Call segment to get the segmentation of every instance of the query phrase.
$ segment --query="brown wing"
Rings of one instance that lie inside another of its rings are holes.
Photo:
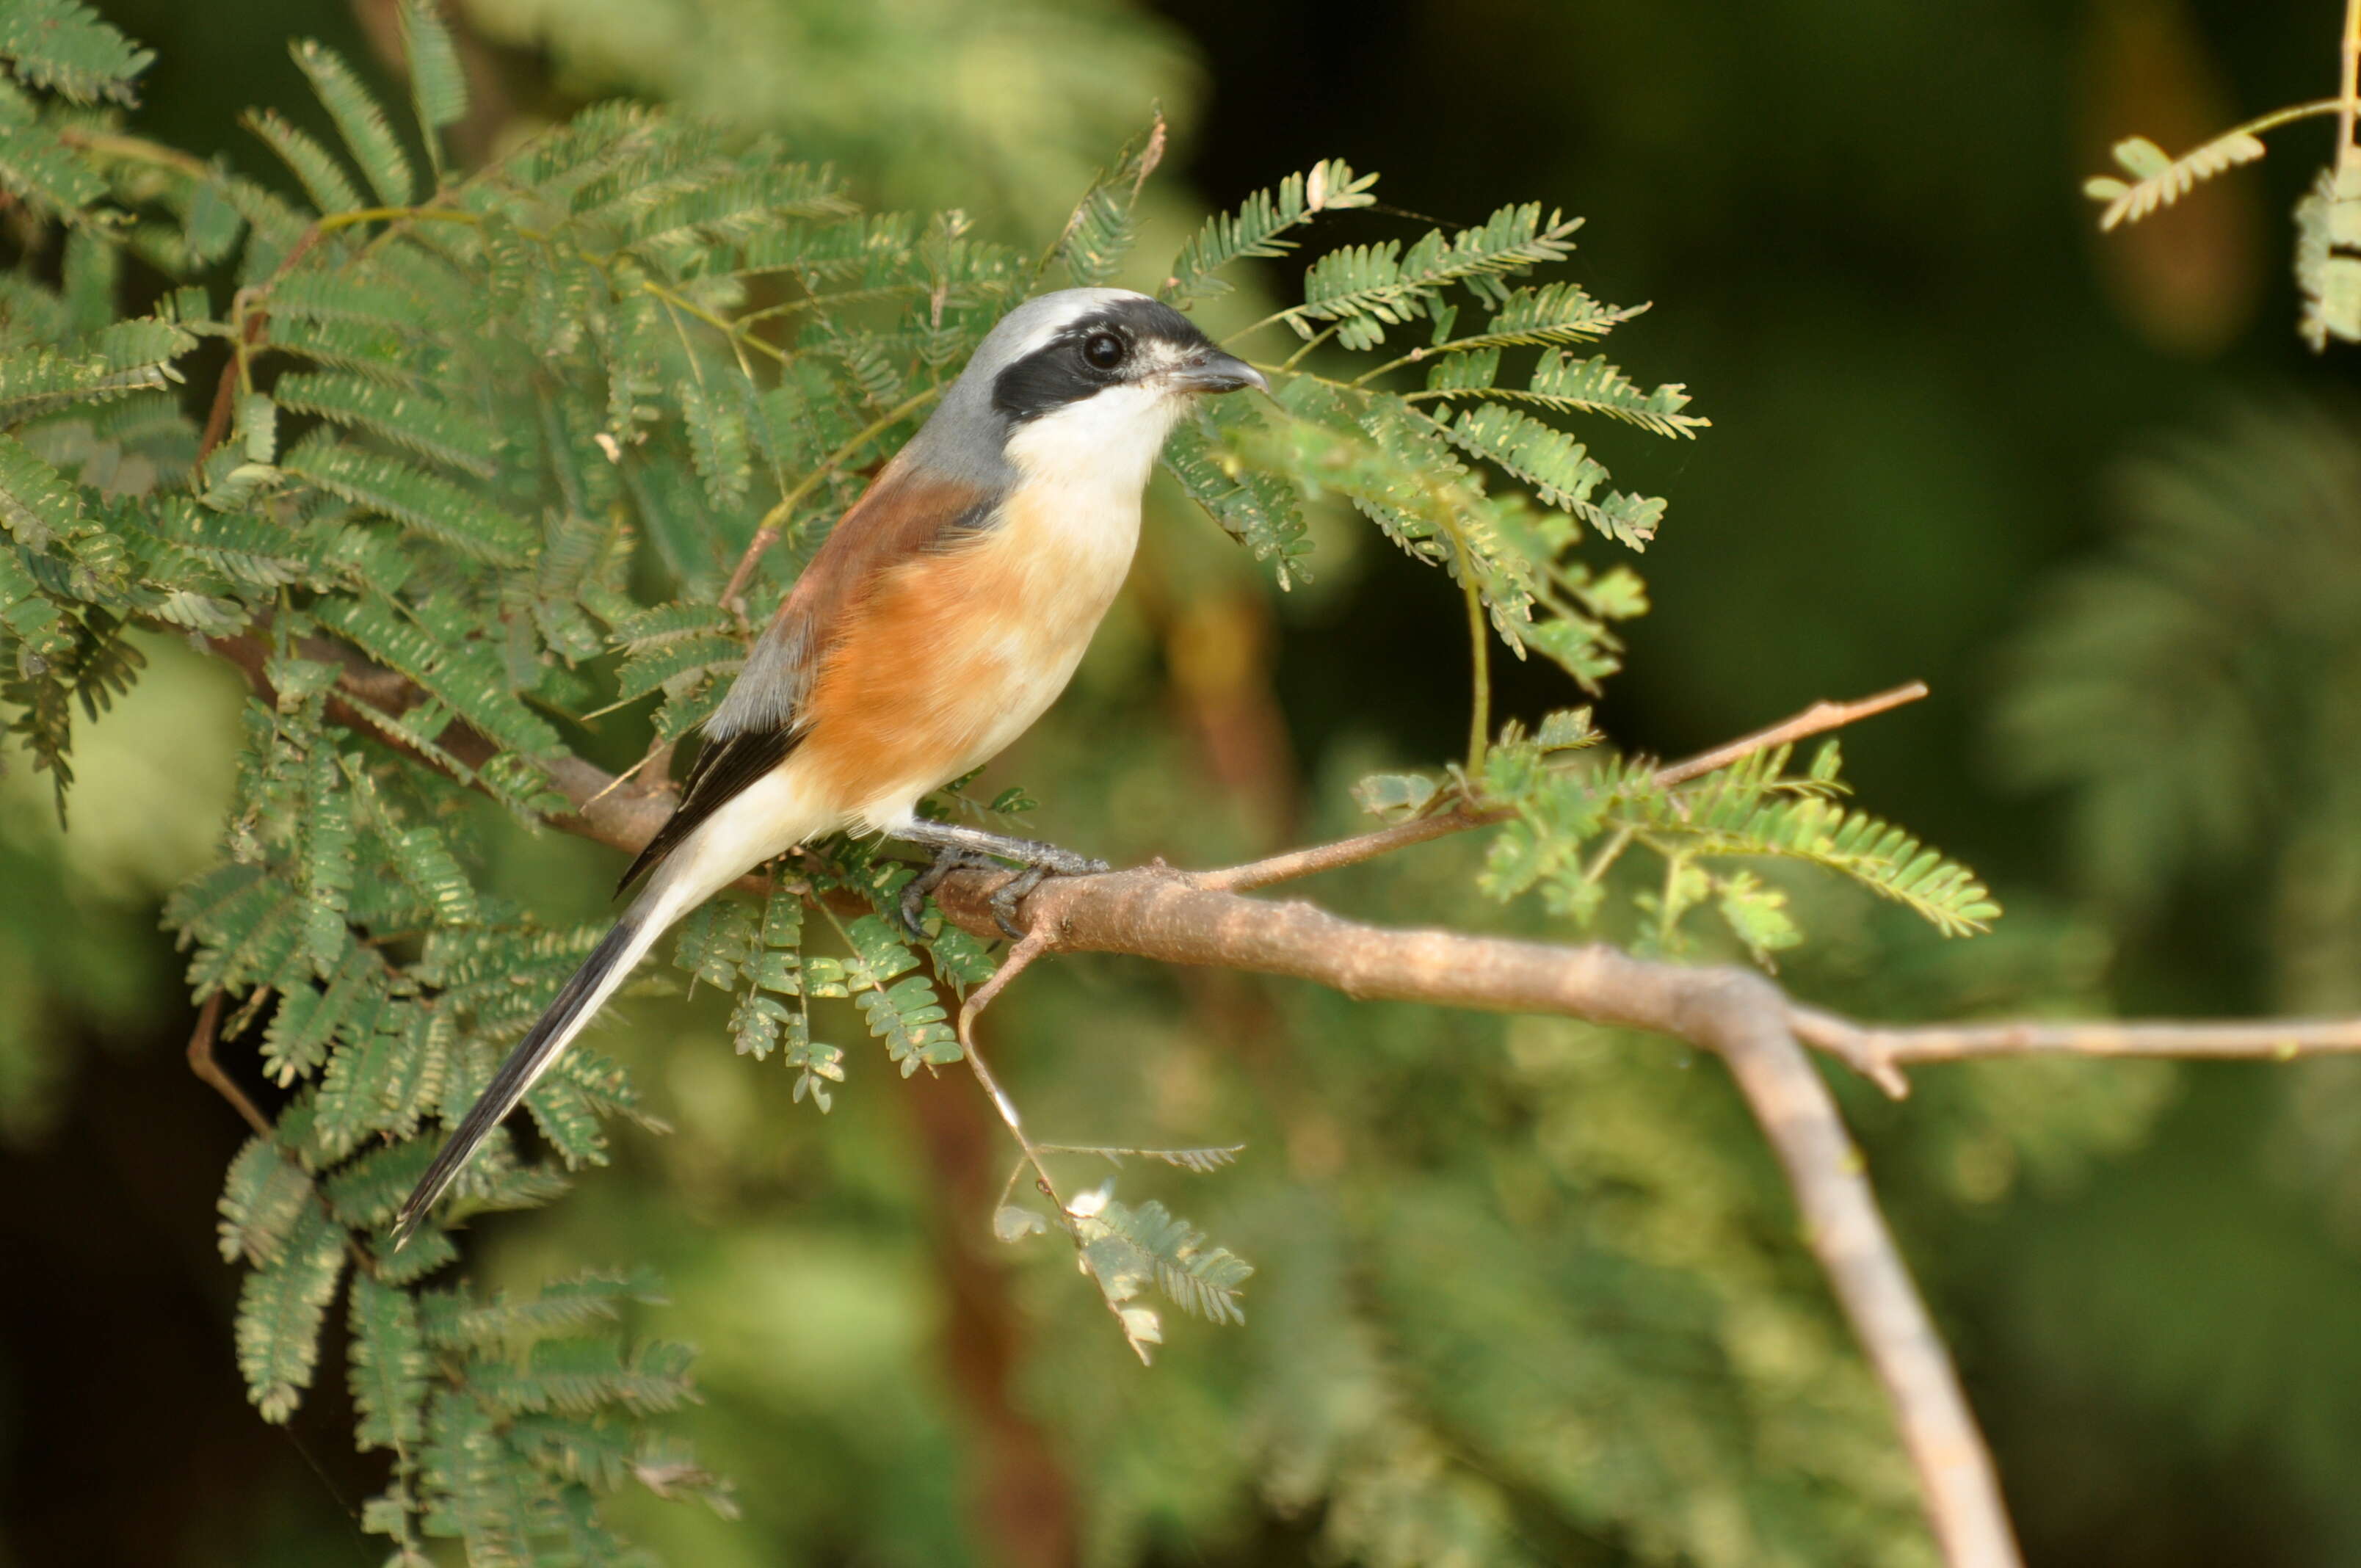
[[[708,738],[684,784],[681,803],[625,872],[618,892],[653,867],[723,805],[785,762],[802,737],[800,708],[813,672],[850,617],[890,567],[989,523],[999,499],[972,485],[910,475],[891,464],[833,530],[756,643],[732,688],[706,726]]]

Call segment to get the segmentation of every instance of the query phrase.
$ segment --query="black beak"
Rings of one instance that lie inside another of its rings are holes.
[[[1169,374],[1170,383],[1180,389],[1199,393],[1225,393],[1249,387],[1268,392],[1267,378],[1250,365],[1217,349],[1208,348]]]

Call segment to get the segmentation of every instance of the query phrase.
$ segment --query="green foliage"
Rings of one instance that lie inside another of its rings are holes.
[[[252,1398],[265,1420],[283,1423],[299,1405],[318,1361],[320,1332],[346,1264],[346,1233],[314,1202],[306,1202],[296,1213],[290,1233],[276,1255],[247,1273],[238,1304],[236,1332],[238,1364]]]
[[[1237,1289],[1253,1269],[1224,1247],[1205,1248],[1203,1235],[1152,1201],[1133,1209],[1108,1198],[1082,1221],[1084,1255],[1110,1301],[1127,1300],[1137,1284],[1148,1278],[1179,1307],[1215,1321],[1244,1321]]]
[[[468,96],[467,85],[451,35],[438,15],[435,0],[401,0],[398,19],[410,77],[413,110],[433,172],[439,181],[444,159],[438,133],[466,117]]]
[[[2296,205],[2296,276],[2304,301],[2299,333],[2315,352],[2324,349],[2329,336],[2361,342],[2361,165],[2347,165],[2320,171],[2312,189]]]
[[[126,104],[134,101],[133,81],[153,60],[152,52],[137,48],[77,0],[18,0],[0,15],[0,53],[16,80],[30,87],[52,91],[78,104],[107,100]]]
[[[1644,389],[1605,356],[1572,357],[1564,345],[1595,342],[1644,309],[1605,305],[1571,281],[1515,285],[1512,280],[1566,258],[1578,223],[1530,204],[1504,207],[1480,226],[1331,250],[1305,270],[1302,302],[1274,313],[1248,331],[1287,325],[1301,342],[1288,360],[1264,367],[1275,377],[1278,418],[1241,402],[1214,405],[1175,438],[1165,461],[1186,491],[1275,571],[1282,587],[1308,578],[1306,530],[1297,498],[1341,497],[1414,557],[1448,570],[1520,657],[1538,652],[1590,688],[1620,666],[1620,645],[1609,624],[1645,607],[1636,585],[1576,559],[1579,523],[1635,550],[1653,537],[1665,510],[1661,499],[1611,489],[1608,471],[1559,420],[1603,415],[1660,435],[1690,436],[1707,425],[1678,384]],[[1372,178],[1327,163],[1213,220],[1174,264],[1167,294],[1183,300],[1204,294],[1219,268],[1242,257],[1281,255],[1323,212],[1367,205]],[[1376,351],[1394,331],[1429,322],[1426,341],[1376,363],[1330,370],[1323,351]],[[1503,352],[1540,347],[1521,385],[1502,384]],[[1456,330],[1470,304],[1486,315],[1475,331]],[[1396,377],[1421,366],[1422,385],[1397,386]],[[1516,487],[1501,490],[1474,459]]]
[[[2123,223],[2136,222],[2155,211],[2171,204],[2197,184],[2232,168],[2261,159],[2267,150],[2259,138],[2242,129],[2217,137],[2174,159],[2145,137],[2134,137],[2116,142],[2111,153],[2131,181],[2099,175],[2085,181],[2084,194],[2105,204],[2100,226],[2109,231]]]
[[[1273,190],[1258,192],[1248,197],[1236,212],[1212,215],[1174,263],[1162,296],[1170,303],[1186,306],[1212,294],[1228,291],[1233,285],[1218,275],[1242,258],[1279,258],[1299,247],[1301,241],[1290,233],[1325,213],[1368,206],[1375,200],[1367,193],[1377,177],[1374,173],[1357,177],[1343,160],[1326,160],[1305,172],[1289,176]]]
[[[233,1162],[221,1201],[220,1248],[225,1261],[243,1260],[258,1266],[278,1260],[295,1224],[314,1199],[311,1179],[269,1142],[258,1137],[250,1140]]]
[[[1582,223],[1554,213],[1544,221],[1538,204],[1501,208],[1486,225],[1448,236],[1434,229],[1405,249],[1398,241],[1339,248],[1324,255],[1305,271],[1302,303],[1279,313],[1279,318],[1307,339],[1315,335],[1312,323],[1334,323],[1341,346],[1366,350],[1384,341],[1386,326],[1405,324],[1432,313],[1447,284],[1466,284],[1478,298],[1505,303],[1505,292],[1492,280],[1564,259],[1572,251],[1569,236]]]
[[[1791,747],[1759,751],[1689,784],[1665,788],[1651,767],[1582,749],[1570,761],[1548,741],[1587,742],[1587,729],[1569,722],[1530,740],[1512,727],[1488,753],[1475,797],[1516,813],[1491,843],[1483,875],[1483,888],[1498,898],[1537,893],[1549,909],[1587,925],[1608,908],[1614,873],[1633,848],[1650,852],[1663,869],[1631,901],[1646,923],[1637,934],[1642,948],[1675,953],[1687,948],[1686,917],[1710,908],[1739,944],[1759,960],[1802,939],[1782,892],[1730,861],[1755,859],[1795,861],[1828,870],[1916,913],[1948,936],[1982,932],[1999,914],[1998,906],[1972,874],[1897,828],[1836,804],[1839,750],[1834,740],[1822,745],[1805,773],[1790,773]],[[1409,792],[1399,784],[1369,790],[1384,805],[1404,800]]]
[[[335,123],[347,150],[378,199],[390,206],[410,203],[416,194],[414,178],[407,159],[382,110],[342,58],[313,40],[294,43],[291,52]]]
[[[355,1436],[361,1446],[407,1452],[422,1442],[429,1363],[419,1325],[418,1302],[411,1294],[362,1273],[355,1277],[350,1296],[350,1373],[353,1400],[360,1417]]]
[[[1224,401],[1202,411],[1197,420],[1178,429],[1163,455],[1164,466],[1191,499],[1258,561],[1268,561],[1282,589],[1309,579],[1310,540],[1293,488],[1268,473],[1223,462],[1216,444],[1224,429],[1244,429],[1254,418]]]
[[[2361,800],[2342,762],[2352,714],[2361,710],[2361,647],[2350,612],[2361,587],[2352,564],[2361,539],[2361,470],[2350,411],[2301,403],[2242,408],[2214,429],[2184,436],[2119,467],[2112,488],[2121,531],[2110,550],[2061,576],[2012,652],[1999,735],[2018,783],[2070,792],[2073,845],[2083,886],[2133,917],[2154,918],[2170,896],[2246,863],[2268,867],[2276,1003],[2290,1010],[2340,1009],[2361,1000],[2349,978],[2361,948],[2351,851]],[[2301,815],[2285,809],[2298,793],[2309,803]]]
[[[1145,184],[1162,159],[1168,131],[1160,115],[1136,144],[1125,147],[1111,168],[1101,172],[1076,205],[1061,235],[1044,261],[1062,263],[1069,279],[1077,286],[1098,287],[1111,284],[1137,236],[1134,210]]]
[[[484,881],[468,793],[534,822],[565,804],[552,784],[614,707],[654,696],[653,739],[679,740],[713,708],[758,624],[995,321],[1050,274],[1097,283],[1128,275],[1160,124],[1093,181],[1046,254],[981,238],[963,214],[874,215],[778,140],[629,103],[595,106],[468,174],[447,169],[439,137],[466,110],[455,51],[431,5],[404,0],[413,126],[396,126],[353,68],[313,43],[294,49],[337,145],[267,109],[247,120],[305,202],[21,91],[0,107],[0,181],[64,237],[59,269],[14,273],[0,329],[0,655],[12,732],[64,792],[73,732],[140,673],[131,629],[187,633],[258,672],[222,857],[170,899],[192,986],[286,1094],[273,1130],[237,1156],[221,1198],[221,1249],[247,1269],[236,1332],[240,1370],[266,1420],[287,1420],[309,1390],[340,1285],[358,1442],[390,1455],[389,1484],[363,1518],[412,1563],[429,1540],[458,1540],[472,1563],[622,1560],[596,1504],[626,1485],[730,1508],[728,1494],[654,1419],[695,1398],[686,1348],[633,1335],[652,1279],[599,1274],[498,1295],[444,1282],[469,1214],[545,1205],[607,1155],[605,1119],[639,1104],[620,1067],[577,1047],[526,1097],[532,1121],[495,1135],[434,1225],[397,1255],[381,1230],[441,1137],[597,939],[596,929],[547,926]],[[1350,244],[1310,257],[1299,300],[1231,338],[1287,343],[1272,400],[1213,402],[1167,455],[1180,487],[1287,587],[1309,581],[1310,509],[1336,497],[1460,589],[1480,673],[1494,636],[1595,689],[1620,663],[1616,625],[1647,608],[1638,577],[1584,552],[1652,540],[1664,503],[1620,489],[1576,432],[1597,418],[1676,438],[1704,428],[1678,383],[1649,389],[1587,348],[1639,313],[1532,273],[1565,261],[1578,221],[1519,203],[1472,227]],[[1479,673],[1475,754],[1444,781],[1394,774],[1362,798],[1397,818],[1465,802],[1514,813],[1492,843],[1483,885],[1591,922],[1628,848],[1654,851],[1666,875],[1621,901],[1644,946],[1676,949],[1702,910],[1759,959],[1801,939],[1796,909],[1750,862],[1784,859],[1831,869],[1956,932],[1995,913],[1974,879],[1898,830],[1834,805],[1834,756],[1793,778],[1784,751],[1675,791],[1600,749],[1585,711],[1492,743]],[[863,842],[815,846],[760,905],[722,900],[683,922],[675,965],[726,995],[737,1049],[782,1061],[822,1112],[850,1069],[829,1028],[856,1015],[905,1078],[963,1063],[952,1011],[992,964],[963,931],[908,941],[892,917],[910,869]],[[1139,1354],[1164,1339],[1150,1291],[1214,1322],[1239,1323],[1246,1263],[1160,1204],[1101,1189],[1048,1216],[1004,1204],[1004,1234],[1060,1230]],[[1329,161],[1208,222],[1154,280],[1184,307],[1245,284],[1242,264],[1291,256],[1331,214],[1370,208],[1373,177]],[[0,0],[0,44],[21,88],[121,101],[141,57],[68,5]],[[1376,1540],[1377,1461],[1321,1473],[1348,1543]],[[1416,1541],[1483,1540],[1499,1502],[1419,1494]],[[1436,1452],[1440,1429],[1388,1412],[1354,1436],[1390,1454]],[[1236,1150],[1087,1148],[1063,1149],[1212,1171]],[[117,319],[131,266],[173,285],[151,316]],[[220,355],[219,381],[178,399],[180,369],[202,344]],[[719,602],[759,527],[782,542],[751,562],[741,606]]]
[[[2318,172],[2311,190],[2295,206],[2295,270],[2302,302],[2298,334],[2315,353],[2323,350],[2330,338],[2361,342],[2361,151],[2349,144],[2350,124],[2345,122],[2334,160]],[[2346,103],[2333,99],[2279,109],[2215,136],[2176,159],[2139,135],[2117,141],[2111,150],[2122,174],[2097,175],[2083,181],[2083,193],[2103,205],[2099,224],[2103,232],[2139,220],[2173,204],[2196,186],[2231,169],[2257,161],[2268,150],[2260,134],[2297,120],[2347,111]]]
[[[423,456],[482,478],[491,478],[495,468],[492,436],[461,410],[440,403],[429,396],[347,374],[322,372],[283,375],[273,389],[272,400],[280,408],[321,416],[348,428],[369,432]]]

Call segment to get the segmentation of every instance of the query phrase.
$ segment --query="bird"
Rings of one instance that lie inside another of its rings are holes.
[[[1146,481],[1173,427],[1198,398],[1269,385],[1170,305],[1128,290],[1077,287],[1039,295],[1014,308],[993,327],[928,419],[840,520],[752,646],[725,697],[703,725],[702,745],[671,815],[627,870],[617,891],[642,889],[491,1078],[396,1214],[390,1234],[403,1245],[474,1154],[601,1008],[664,932],[719,891],[763,862],[829,833],[881,834],[931,852],[931,864],[906,886],[899,913],[915,933],[924,896],[957,866],[1007,861],[1020,869],[994,893],[994,912],[1013,935],[1017,904],[1046,875],[1104,872],[1105,863],[1049,845],[920,817],[921,797],[983,765],[1030,728],[1063,690],[1126,576],[1137,545]]]

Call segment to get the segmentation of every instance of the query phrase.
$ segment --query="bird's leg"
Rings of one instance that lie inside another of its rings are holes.
[[[892,828],[893,837],[939,851],[934,864],[904,891],[902,911],[905,924],[914,927],[917,905],[953,869],[976,863],[977,856],[1015,863],[1022,869],[993,893],[990,902],[997,924],[1013,939],[1026,935],[1015,921],[1019,905],[1047,875],[1092,875],[1111,870],[1107,863],[1043,841],[1015,838],[956,825],[913,819]]]

